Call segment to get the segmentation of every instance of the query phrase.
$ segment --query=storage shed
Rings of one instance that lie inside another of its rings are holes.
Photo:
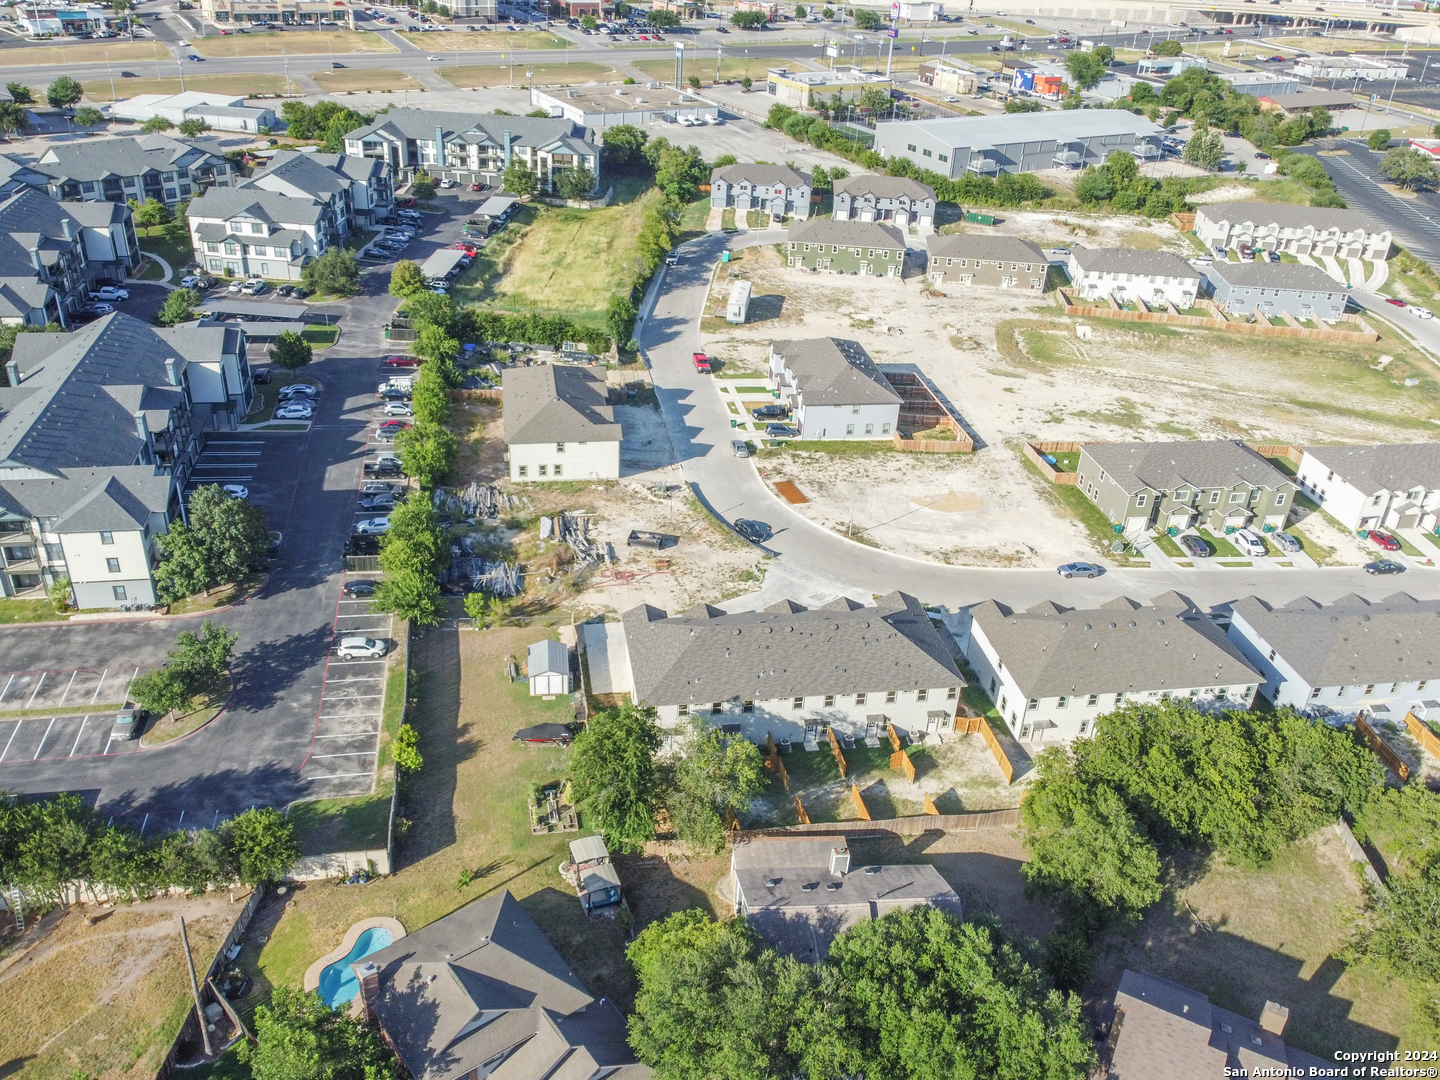
[[[569,654],[568,648],[559,641],[547,639],[532,644],[528,649],[527,666],[531,696],[552,696],[569,693],[571,689]]]
[[[748,317],[748,308],[751,297],[752,284],[747,280],[738,280],[733,283],[728,300],[726,318],[728,323],[739,325],[745,323]]]

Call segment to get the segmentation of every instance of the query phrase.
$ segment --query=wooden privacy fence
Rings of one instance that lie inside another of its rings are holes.
[[[1064,486],[1077,484],[1077,473],[1060,470],[1044,460],[1044,454],[1067,453],[1078,453],[1083,445],[1078,442],[1055,442],[1027,442],[1023,444],[1022,453],[1052,485]]]
[[[835,822],[806,824],[762,830],[750,835],[780,837],[797,835],[876,836],[884,834],[905,835],[917,835],[928,832],[963,832],[999,828],[1014,828],[1020,824],[1020,809],[1011,809],[953,815],[933,815],[927,814],[889,819],[866,819]],[[859,799],[858,791],[852,787],[853,798]]]
[[[1298,467],[1303,459],[1304,449],[1290,444],[1255,444],[1251,448],[1264,457],[1283,457]]]
[[[811,821],[798,795],[795,795],[795,805],[798,821],[803,825],[810,825]]]
[[[928,792],[924,794],[923,803],[923,809],[925,814],[934,816],[938,816],[939,812],[934,803],[931,796]]]
[[[846,777],[848,772],[847,763],[835,734],[833,727],[827,730],[828,738],[841,775],[842,779]]]
[[[867,807],[859,791],[856,783],[852,781],[851,796],[852,802],[861,820],[868,822],[872,820]]]
[[[1014,768],[1003,748],[999,743],[986,719],[978,717],[957,717],[955,723],[955,731],[965,733],[980,733],[989,748],[1008,784],[1013,782]]]
[[[1363,716],[1357,716],[1356,725],[1370,747],[1392,772],[1396,774],[1403,783],[1408,781],[1411,771],[1407,762],[1392,748],[1384,740]]]
[[[1379,335],[1360,316],[1347,314],[1341,317],[1342,322],[1358,327],[1354,330],[1326,329],[1310,329],[1297,325],[1275,326],[1268,321],[1250,323],[1231,320],[1212,302],[1197,298],[1196,306],[1213,312],[1210,317],[1151,311],[1132,311],[1119,308],[1112,297],[1107,297],[1107,306],[1075,302],[1067,290],[1058,289],[1066,315],[1127,321],[1160,323],[1273,337],[1348,343],[1372,343],[1379,340]]]
[[[767,731],[767,756],[765,765],[767,770],[778,773],[785,791],[789,790],[788,772],[785,767],[771,733]]]
[[[1407,710],[1405,721],[1407,729],[1425,751],[1440,759],[1440,738],[1422,721]]]

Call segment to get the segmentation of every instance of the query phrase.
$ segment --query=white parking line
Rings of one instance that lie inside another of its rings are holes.
[[[331,684],[370,683],[377,683],[385,681],[383,676],[359,676],[354,678],[338,679],[329,680]]]
[[[122,706],[127,699],[128,700],[130,687],[138,676],[140,668],[137,666],[134,671],[131,678],[127,683],[122,701]]]
[[[16,676],[15,674],[11,674],[3,691],[0,691],[0,702],[2,702]]]
[[[102,686],[108,673],[108,666],[105,670],[104,668],[101,675],[91,702],[92,706],[97,700]]]
[[[342,696],[346,700],[382,699],[384,694],[347,694]]]
[[[365,737],[371,735],[378,735],[380,732],[380,728],[375,731],[369,731],[353,733],[345,733],[321,735],[316,735],[315,739],[354,738]]]
[[[27,708],[31,707],[36,696],[40,688],[42,687],[48,672],[42,672],[30,697],[27,703]]]
[[[78,675],[78,668],[72,674],[71,678],[61,699],[59,704],[63,705],[70,690],[73,686],[74,681]]]
[[[359,660],[342,660],[338,659],[331,662],[331,666],[353,666],[362,665],[385,664],[385,659]]]
[[[9,739],[6,744],[4,751],[0,751],[0,761],[3,761],[21,726],[24,721],[16,720],[14,728]]]
[[[376,751],[364,751],[360,752],[339,753],[319,755],[313,755],[312,760],[328,758],[336,758],[354,756],[369,756]]]
[[[364,771],[345,774],[337,774],[306,778],[314,782],[324,781],[326,780],[357,777],[368,777],[372,773],[368,771]]]
[[[88,718],[88,714],[82,718],[82,723],[78,732],[73,746],[69,756],[73,757],[78,747],[79,742],[84,731]]]
[[[323,720],[338,719],[360,719],[379,718],[383,713],[374,713],[372,714],[345,714],[347,715],[332,714],[321,716],[317,719]]]
[[[57,717],[51,717],[45,732],[32,760],[38,760],[38,759]]]

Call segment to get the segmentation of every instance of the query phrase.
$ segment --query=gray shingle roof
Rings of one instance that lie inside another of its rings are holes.
[[[1260,682],[1260,677],[1209,618],[1172,592],[1145,606],[1123,597],[1095,609],[1069,609],[1049,602],[1027,611],[1016,611],[989,599],[971,610],[972,617],[1026,697],[1215,687]]]
[[[227,188],[213,187],[190,202],[186,216],[191,219],[216,219],[227,221],[241,216],[279,225],[314,225],[329,214],[329,205],[313,198],[297,197],[249,186]]]
[[[1236,602],[1232,609],[1312,687],[1440,679],[1440,600],[1418,601],[1402,592],[1373,603],[1353,594],[1324,606],[1304,596],[1283,606],[1274,607],[1252,595]]]
[[[898,404],[902,400],[858,342],[832,338],[818,338],[789,341],[772,341],[771,346],[773,352],[783,357],[785,367],[794,374],[806,406],[860,405],[867,404]]]
[[[1251,223],[1260,226],[1273,225],[1282,229],[1303,229],[1309,227],[1320,233],[1334,227],[1345,233],[1359,229],[1377,233],[1390,231],[1362,212],[1349,209],[1238,201],[1204,204],[1197,207],[1197,217],[1215,223],[1227,221],[1232,224]]]
[[[1416,443],[1364,446],[1328,445],[1308,446],[1305,453],[1360,491],[1369,494],[1385,490],[1407,493],[1417,487],[1433,490],[1440,487],[1440,443]]]
[[[172,478],[148,465],[58,470],[54,476],[25,480],[0,480],[0,511],[22,517],[58,519],[55,531],[62,533],[133,530],[144,525],[150,514],[164,513],[168,507]]]
[[[928,255],[932,258],[975,258],[985,260],[1006,260],[1040,264],[1048,267],[1048,258],[1039,246],[1022,238],[989,233],[957,233],[948,235],[932,234],[925,239]]]
[[[33,279],[37,277],[34,259],[37,253],[42,265],[50,266],[77,245],[82,229],[80,222],[70,214],[67,205],[57,202],[42,192],[28,188],[19,191],[0,202],[0,278]],[[71,238],[64,237],[67,223],[71,230]]]
[[[746,180],[758,185],[772,185],[780,183],[793,188],[810,187],[812,183],[812,175],[781,165],[742,162],[714,169],[711,174],[711,183],[720,180],[730,184],[736,184]]]
[[[1195,268],[1179,256],[1166,252],[1124,248],[1092,249],[1077,245],[1073,250],[1073,259],[1082,272],[1124,273],[1187,279],[1199,281],[1201,275]]]
[[[1243,485],[1272,489],[1295,486],[1293,481],[1254,450],[1237,440],[1197,440],[1193,441],[1126,443],[1085,443],[1081,449],[1126,492],[1132,494],[1147,490],[1170,491],[1178,487],[1228,488]]]
[[[1055,141],[1061,143],[1110,135],[1130,135],[1138,139],[1158,139],[1164,132],[1156,123],[1123,110],[1095,109],[968,117],[949,117],[916,121],[880,121],[876,128],[877,142],[888,146],[887,137],[913,131],[920,132],[942,144],[957,148],[980,150],[1017,143]]]
[[[623,1076],[646,1077],[651,1071],[637,1065],[625,1042],[623,1017],[607,1001],[592,999],[545,935],[508,891],[469,904],[365,958],[379,969],[379,989],[370,1000],[380,1025],[414,1080],[456,1080],[508,1053],[509,1057],[489,1076],[511,1080],[549,1080],[580,1057],[580,1064],[629,1065]],[[594,1069],[575,1074],[588,1080]]]
[[[505,132],[509,132],[512,146],[543,147],[562,139],[574,139],[591,154],[599,153],[593,132],[564,117],[545,118],[414,109],[394,109],[379,116],[370,124],[346,133],[345,139],[359,140],[372,133],[382,132],[398,139],[433,140],[437,126],[446,142],[460,137],[465,142],[502,144]]]
[[[880,199],[891,199],[905,197],[919,201],[936,199],[935,189],[912,178],[877,174],[859,174],[832,181],[834,194],[847,194],[857,197],[872,195]]]
[[[315,159],[315,155],[287,152],[274,155],[267,167],[253,175],[244,186],[261,188],[265,190],[282,190],[282,184],[310,195],[322,195],[326,198],[349,189],[351,181],[335,169]]]
[[[166,172],[224,161],[204,149],[160,133],[127,137],[94,139],[51,146],[36,162],[35,168],[57,179],[93,181],[111,177],[138,176],[150,171]]]
[[[1231,263],[1217,260],[1213,265],[1205,268],[1204,275],[1207,279],[1220,280],[1232,286],[1258,288],[1268,288],[1332,294],[1345,291],[1345,286],[1332,278],[1321,267],[1298,264],[1250,262]]]
[[[761,611],[730,614],[705,606],[674,617],[645,604],[622,616],[637,702],[652,706],[732,700],[766,700],[804,695],[927,689],[964,685],[947,648],[916,599],[897,591],[879,598],[875,607],[864,607],[842,600],[812,610],[786,601]]]
[[[881,248],[893,250],[903,250],[906,246],[904,234],[895,226],[877,222],[847,221],[828,218],[818,218],[790,227],[788,241],[792,243],[815,243],[837,245],[844,247]]]
[[[559,365],[536,365],[530,367],[507,369],[503,378],[504,408],[504,438],[509,445],[555,442],[618,442],[621,438],[621,427],[614,417],[614,407],[607,404],[606,378],[592,369]]]

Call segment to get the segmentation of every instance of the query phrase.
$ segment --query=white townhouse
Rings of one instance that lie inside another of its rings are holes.
[[[1092,734],[1098,718],[1128,703],[1152,704],[1175,699],[1204,707],[1250,708],[1261,676],[1209,617],[1176,592],[1155,597],[1148,606],[1123,595],[1095,609],[1074,609],[1047,601],[1026,610],[1016,610],[990,599],[970,608],[969,628],[956,636],[981,685],[1016,738],[1028,746],[1066,742]]]
[[[733,208],[739,213],[757,210],[778,217],[790,216],[799,219],[809,218],[811,211],[813,183],[809,174],[785,166],[759,163],[739,163],[714,169],[711,175],[711,208]]]
[[[1397,722],[1440,687],[1440,600],[1421,601],[1399,592],[1374,603],[1352,593],[1326,605],[1305,596],[1276,607],[1251,595],[1233,603],[1228,637],[1261,674],[1260,694],[1276,706],[1353,718],[1362,712]]]
[[[772,342],[769,361],[771,386],[779,392],[780,402],[789,405],[802,438],[809,440],[861,440],[890,439],[898,426],[902,399],[859,343],[830,337],[825,338]]]
[[[829,729],[854,738],[883,739],[888,721],[902,734],[951,732],[963,680],[945,643],[916,598],[894,591],[867,607],[845,597],[812,609],[787,599],[760,611],[729,613],[705,604],[675,617],[647,604],[624,613],[623,624],[634,702],[656,708],[658,726],[670,732],[692,716],[702,716],[726,732],[765,746],[767,736],[816,745]]]
[[[183,511],[181,496],[209,430],[231,430],[248,409],[254,391],[242,330],[238,325],[154,327],[122,313],[113,313],[72,333],[20,334],[6,368],[7,387],[0,387],[0,595],[40,595],[61,576],[68,576],[80,608],[108,608],[157,602],[152,572],[158,561],[157,539]]]
[[[1194,232],[1210,249],[1221,250],[1243,246],[1269,251],[1374,260],[1388,260],[1393,237],[1389,229],[1356,210],[1250,202],[1227,202],[1201,205],[1196,212]]]
[[[225,158],[223,148],[211,140],[185,141],[158,133],[95,139],[50,145],[31,167],[46,178],[45,189],[54,200],[127,202],[132,199],[142,202],[153,198],[171,205],[215,186],[226,187],[240,178],[235,166]]]
[[[393,209],[393,189],[390,166],[382,160],[339,154],[306,153],[283,151],[274,155],[265,166],[246,182],[245,186],[279,193],[295,198],[313,198],[330,204],[338,233],[344,237],[373,224],[377,218],[388,216]]]
[[[1377,528],[1434,530],[1440,523],[1440,443],[1359,446],[1314,446],[1305,448],[1296,476],[1302,492],[1348,529],[1355,530]]]
[[[1068,266],[1071,281],[1081,297],[1087,300],[1102,300],[1111,295],[1121,304],[1139,300],[1148,305],[1162,307],[1167,301],[1178,309],[1193,307],[1200,288],[1201,278],[1199,271],[1178,256],[1165,252],[1122,248],[1094,249],[1076,246],[1070,256]]]
[[[299,281],[305,264],[324,254],[340,237],[329,200],[310,196],[297,197],[248,185],[236,188],[213,188],[189,204],[187,215],[196,260],[207,272],[234,277],[258,277],[275,280]]]
[[[933,232],[936,207],[936,194],[933,188],[914,179],[873,174],[858,174],[833,181],[833,219],[839,221],[885,222],[904,230],[913,224],[923,233]]]
[[[506,370],[503,377],[504,429],[510,477],[514,482],[619,478],[622,429],[609,402],[604,368],[543,364]]]

